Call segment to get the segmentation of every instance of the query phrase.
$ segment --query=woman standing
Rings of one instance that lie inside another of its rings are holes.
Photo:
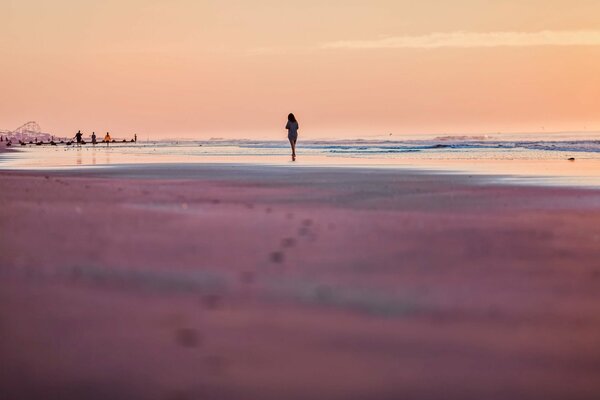
[[[298,133],[299,125],[293,113],[288,114],[288,121],[285,128],[288,130],[288,137],[292,150],[292,160],[295,161],[296,153],[295,155],[296,142],[298,137]]]

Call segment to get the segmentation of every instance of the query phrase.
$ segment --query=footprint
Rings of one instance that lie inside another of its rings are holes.
[[[255,275],[253,271],[242,271],[240,274],[240,278],[241,282],[248,284],[250,284],[254,282],[255,280]]]
[[[222,300],[220,296],[216,294],[208,294],[204,296],[203,296],[201,300],[203,305],[208,309],[214,310],[220,308],[222,304]]]
[[[226,368],[226,362],[224,358],[220,356],[216,355],[210,355],[205,358],[205,360],[209,373],[215,375],[220,375],[224,373]]]
[[[195,329],[187,328],[180,328],[176,333],[176,340],[179,345],[183,347],[195,347],[199,346],[201,342],[201,338],[199,334]]]
[[[271,262],[276,263],[282,263],[284,260],[284,253],[279,251],[275,251],[270,254],[270,258]]]
[[[287,248],[294,247],[296,243],[296,240],[293,238],[288,237],[283,239],[282,240],[281,246],[285,248]]]

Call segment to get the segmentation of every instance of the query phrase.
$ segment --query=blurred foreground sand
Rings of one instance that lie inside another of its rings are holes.
[[[485,183],[485,179],[394,171],[194,166],[132,167],[56,172],[0,172],[0,397],[4,399],[361,399],[600,399],[600,192],[582,189],[502,186]]]

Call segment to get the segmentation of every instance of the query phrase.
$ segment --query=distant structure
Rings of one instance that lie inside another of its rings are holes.
[[[29,121],[12,131],[13,134],[38,134],[42,133],[40,125],[37,122],[33,121]]]
[[[37,139],[38,140],[46,142],[47,141],[51,141],[53,137],[51,134],[42,132],[40,125],[34,121],[30,121],[26,123],[13,130],[0,130],[0,135],[4,136],[8,140],[29,142]]]

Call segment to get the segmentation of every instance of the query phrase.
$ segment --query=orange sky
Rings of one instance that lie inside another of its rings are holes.
[[[35,119],[45,131],[67,136],[78,130],[102,132],[109,130],[119,137],[135,132],[144,137],[206,137],[281,138],[287,112],[296,112],[301,124],[301,136],[308,138],[339,137],[365,137],[380,134],[507,132],[512,131],[600,130],[600,2],[596,0],[481,0],[425,1],[383,0],[360,1],[272,0],[217,0],[123,1],[59,0],[50,1],[0,0],[0,128],[9,129]]]

